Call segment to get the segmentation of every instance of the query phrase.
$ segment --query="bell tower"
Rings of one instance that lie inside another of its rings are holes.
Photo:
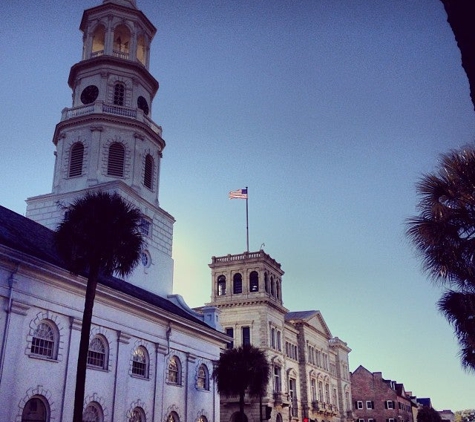
[[[142,262],[130,277],[129,281],[152,292],[165,296],[172,293],[173,264],[172,255],[173,224],[175,219],[159,206],[160,165],[165,142],[162,136],[162,128],[152,120],[152,104],[160,84],[149,72],[150,46],[157,29],[138,8],[135,0],[103,0],[102,4],[84,11],[80,26],[83,36],[82,60],[71,67],[68,84],[72,91],[72,107],[62,109],[61,120],[56,126],[53,137],[56,159],[51,193],[27,199],[27,209],[26,216],[54,230],[62,219],[69,204],[89,191],[101,190],[118,193],[142,211],[143,215],[142,229],[147,246],[142,255]]]

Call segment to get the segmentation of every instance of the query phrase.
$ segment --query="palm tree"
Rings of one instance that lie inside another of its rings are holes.
[[[239,422],[245,422],[244,407],[244,399],[246,390],[250,396],[259,397],[264,395],[269,381],[270,373],[270,367],[263,351],[251,345],[246,345],[236,348],[228,349],[221,355],[214,372],[213,377],[216,379],[218,392],[226,396],[239,395]]]
[[[69,207],[64,219],[55,233],[55,241],[58,252],[64,260],[68,268],[75,273],[87,274],[87,284],[83,317],[78,359],[73,422],[81,422],[82,418],[90,331],[95,294],[99,276],[116,274],[122,276],[129,274],[139,262],[143,241],[139,226],[141,221],[141,212],[122,199],[117,193],[98,192],[88,193],[83,197],[78,199]]]
[[[434,173],[424,175],[417,185],[417,192],[420,196],[419,215],[408,220],[407,233],[421,255],[424,269],[434,281],[448,288],[438,303],[439,309],[453,326],[460,346],[460,356],[463,367],[468,370],[475,370],[475,146],[468,146],[460,150],[442,155],[440,165]]]

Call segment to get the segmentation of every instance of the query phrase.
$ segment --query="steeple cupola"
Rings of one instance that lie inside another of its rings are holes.
[[[114,191],[120,194],[140,209],[144,216],[143,229],[148,246],[143,255],[143,269],[135,271],[132,278],[139,285],[160,294],[172,293],[173,262],[171,256],[174,218],[159,207],[159,189],[161,160],[165,142],[162,137],[162,128],[152,120],[153,102],[159,87],[158,81],[149,73],[151,43],[157,29],[137,7],[135,0],[104,0],[100,5],[84,11],[80,25],[83,36],[82,59],[71,67],[68,84],[72,91],[72,106],[62,109],[61,120],[56,126],[53,137],[56,159],[51,194],[27,199],[27,216],[54,230],[63,217],[67,205],[90,190]]]

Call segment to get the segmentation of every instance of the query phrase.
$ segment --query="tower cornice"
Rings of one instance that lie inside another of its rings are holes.
[[[120,67],[122,71],[127,70],[139,75],[150,86],[152,97],[154,97],[159,88],[159,83],[142,64],[138,62],[120,58],[110,55],[101,55],[81,61],[71,67],[67,85],[73,90],[77,81],[78,74],[82,71],[94,68],[95,70],[103,68],[106,72],[115,67]]]

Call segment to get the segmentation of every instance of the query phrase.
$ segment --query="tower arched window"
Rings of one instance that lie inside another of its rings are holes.
[[[266,271],[264,274],[264,284],[265,292],[269,293],[269,285],[268,274]]]
[[[127,59],[129,55],[130,43],[130,31],[126,25],[121,24],[117,26],[114,30],[114,35],[113,54],[117,57]]]
[[[92,40],[92,57],[99,56],[104,54],[105,38],[105,29],[103,25],[98,25],[94,31],[93,37]]]
[[[95,368],[107,369],[108,361],[108,350],[107,341],[101,336],[97,336],[92,339],[89,345],[87,360],[87,365]]]
[[[226,278],[224,275],[220,275],[217,280],[217,292],[218,296],[221,296],[226,295]]]
[[[85,422],[103,422],[104,418],[102,409],[99,403],[95,402],[90,402],[87,406],[83,413],[83,416],[82,421]]]
[[[146,65],[146,52],[147,50],[145,42],[145,38],[143,35],[139,35],[137,39],[137,57],[138,61],[144,65]]]
[[[238,294],[242,293],[242,275],[239,273],[235,273],[233,277],[233,292],[234,294]]]
[[[115,142],[110,145],[109,149],[108,160],[107,175],[112,176],[123,177],[124,173],[125,154],[125,150],[124,145],[118,142]]]
[[[147,154],[145,158],[144,179],[144,184],[147,188],[152,189],[153,189],[153,182],[154,162],[153,157],[149,154]]]
[[[70,153],[69,172],[69,177],[81,176],[82,172],[84,152],[84,146],[82,142],[76,142],[72,145]]]
[[[42,396],[34,396],[28,400],[23,409],[22,414],[21,422],[45,422],[49,421],[49,406],[47,400]]]
[[[125,85],[122,83],[116,83],[114,86],[114,99],[113,101],[114,105],[123,106],[124,106],[125,100]]]
[[[175,412],[171,412],[167,418],[167,422],[180,422],[180,420],[178,414]]]
[[[148,378],[149,372],[148,368],[149,366],[149,357],[147,351],[143,346],[138,346],[134,351],[132,361],[132,374],[144,378]]]
[[[38,325],[34,331],[32,335],[32,339],[30,351],[32,355],[40,356],[51,359],[56,359],[58,340],[58,335],[56,327],[52,322],[46,320],[42,320]]]
[[[276,298],[279,299],[280,299],[280,283],[277,279],[276,286]]]
[[[274,296],[275,294],[275,284],[273,276],[271,276],[270,288],[270,292],[271,296]]]
[[[250,284],[250,291],[253,292],[258,292],[259,290],[259,279],[257,271],[252,271],[250,274],[249,278]]]

